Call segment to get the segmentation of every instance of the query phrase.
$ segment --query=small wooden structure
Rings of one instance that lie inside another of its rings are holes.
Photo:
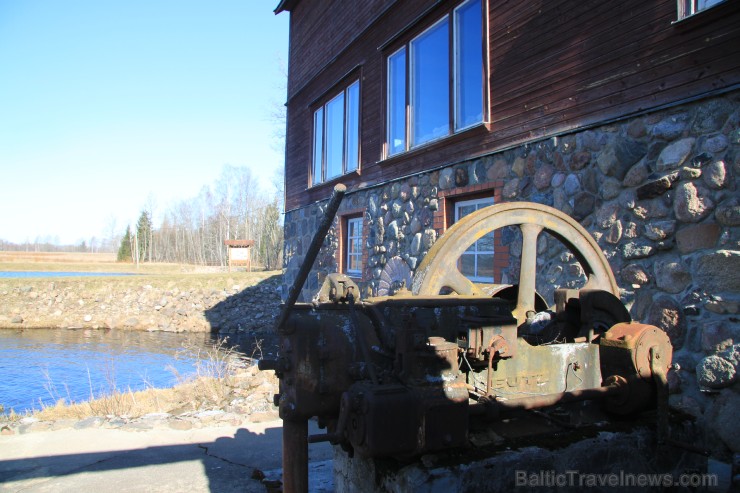
[[[250,272],[251,270],[251,253],[250,248],[255,244],[254,240],[223,240],[228,249],[228,268],[230,273],[232,266],[246,266]]]

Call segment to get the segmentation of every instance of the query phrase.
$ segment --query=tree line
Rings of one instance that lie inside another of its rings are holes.
[[[161,220],[158,226],[153,221],[156,211],[153,199],[142,209],[135,227],[128,226],[120,242],[118,253],[118,261],[163,262],[224,266],[228,264],[228,253],[224,240],[243,239],[255,240],[251,254],[252,264],[269,270],[281,268],[282,263],[282,251],[283,231],[281,218],[280,183],[272,193],[259,190],[259,183],[252,176],[249,168],[226,165],[214,185],[203,187],[197,197],[181,201],[160,214]]]

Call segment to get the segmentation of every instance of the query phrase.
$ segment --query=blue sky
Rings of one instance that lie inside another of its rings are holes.
[[[225,164],[250,167],[268,191],[271,177],[284,161],[274,139],[275,125],[269,115],[285,100],[282,65],[287,63],[289,15],[272,13],[278,1],[260,0],[0,0],[0,240],[20,242],[46,236],[57,237],[62,244],[106,236],[112,219],[116,219],[119,231],[136,219],[150,196],[154,196],[157,210],[163,211],[175,202],[195,196],[203,186],[212,184]]]

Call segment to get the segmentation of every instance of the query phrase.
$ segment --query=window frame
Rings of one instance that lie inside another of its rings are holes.
[[[351,277],[362,277],[362,267],[363,247],[362,249],[364,224],[362,216],[350,216],[345,218],[344,250],[343,254],[344,262],[344,272]],[[356,259],[358,265],[358,269],[351,269],[352,262],[351,261],[352,257]],[[352,246],[356,243],[352,240],[356,240],[359,247],[358,251],[353,251]],[[352,225],[355,224],[355,232],[359,231],[359,234],[352,235],[353,230]]]
[[[383,159],[398,156],[487,123],[490,115],[488,69],[489,65],[488,34],[488,0],[463,0],[448,8],[438,17],[403,38],[402,42],[393,44],[392,48],[385,56],[385,94],[385,126],[383,152]],[[447,23],[447,85],[447,133],[419,143],[412,142],[414,134],[412,80],[412,67],[413,61],[412,44],[444,21]],[[460,105],[458,87],[460,76],[458,72],[461,65],[458,53],[458,39],[456,26],[458,22],[458,12],[465,6],[473,2],[480,2],[481,39],[480,44],[480,88],[481,116],[480,120],[464,125],[458,125],[458,109]],[[394,150],[397,146],[392,145],[393,118],[396,112],[392,106],[395,99],[391,95],[392,80],[391,59],[403,51],[405,55],[403,75],[405,88],[404,101],[404,139],[400,149]]]
[[[328,92],[326,96],[321,98],[320,104],[312,105],[312,148],[309,172],[309,187],[322,185],[337,179],[343,176],[360,170],[361,160],[361,147],[360,143],[361,127],[361,109],[362,103],[360,77],[356,76],[342,85],[341,89]],[[328,146],[330,137],[327,130],[329,123],[329,108],[339,97],[343,98],[343,107],[341,123],[342,132],[341,147],[341,161],[338,173],[329,176],[329,151]],[[352,90],[356,91],[353,99]],[[353,100],[356,104],[352,108]]]
[[[478,240],[471,245],[476,249],[472,252],[467,250],[461,254],[459,261],[461,262],[463,255],[474,256],[475,274],[472,276],[464,276],[471,281],[479,283],[494,283],[495,275],[495,246],[495,237],[493,232],[491,232],[492,250],[478,250],[478,245],[481,240]],[[469,206],[476,206],[475,212],[486,206],[495,205],[495,197],[493,195],[475,198],[462,198],[453,202],[453,223],[457,222],[465,216],[459,216],[459,211],[462,207]],[[492,264],[491,266],[492,276],[478,276],[478,255],[490,255],[492,259]]]
[[[706,5],[700,8],[699,5],[701,0],[677,0],[677,21],[680,21],[709,10],[722,4],[726,1],[724,0],[718,0],[714,3],[710,5]]]

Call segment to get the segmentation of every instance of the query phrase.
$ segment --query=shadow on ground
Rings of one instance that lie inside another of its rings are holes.
[[[48,492],[83,491],[110,491],[114,489],[119,493],[139,491],[174,492],[265,492],[267,487],[259,480],[279,480],[281,476],[281,427],[275,425],[255,433],[245,428],[238,428],[233,436],[223,436],[211,441],[149,446],[116,450],[110,450],[123,445],[115,437],[127,442],[138,437],[126,437],[114,433],[132,434],[118,430],[93,430],[69,431],[69,448],[88,451],[66,453],[56,450],[49,454],[41,437],[35,437],[40,444],[32,454],[25,454],[20,451],[28,446],[11,440],[22,440],[30,436],[3,437],[0,443],[3,448],[17,446],[15,455],[7,448],[1,457],[17,456],[0,461],[0,491]],[[331,491],[331,450],[329,446],[312,449],[312,455],[315,483],[311,491]],[[95,443],[74,444],[78,441],[91,440]]]

